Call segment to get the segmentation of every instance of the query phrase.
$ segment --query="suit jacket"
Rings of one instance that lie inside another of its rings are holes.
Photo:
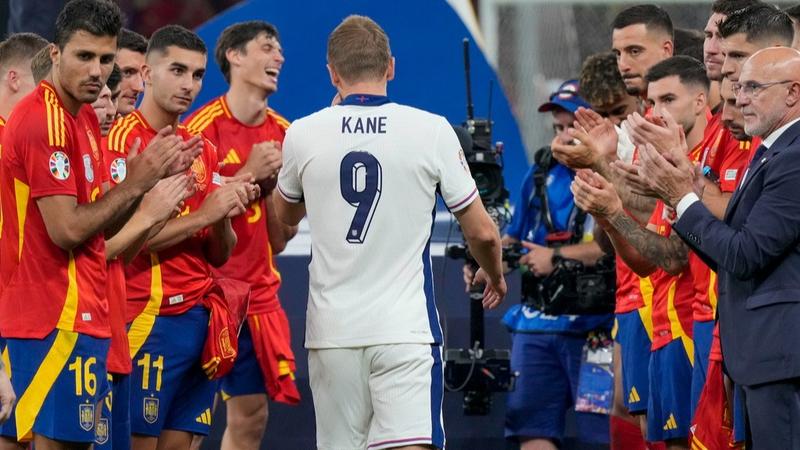
[[[717,219],[699,202],[692,203],[673,227],[692,248],[718,272],[720,337],[727,370],[736,384],[751,385],[781,380],[800,376],[800,121],[787,129],[758,161],[753,162],[742,186],[734,192],[722,221]]]

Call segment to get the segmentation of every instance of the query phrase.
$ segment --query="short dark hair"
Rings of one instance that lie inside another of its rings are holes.
[[[122,24],[122,13],[116,4],[107,0],[69,0],[57,17],[55,25],[55,43],[61,50],[76,31],[83,30],[95,36],[111,36],[118,37]]]
[[[147,50],[148,42],[144,36],[136,32],[126,28],[122,28],[120,34],[118,41],[118,49],[125,49],[142,54],[145,54]]]
[[[659,62],[650,68],[644,79],[649,83],[655,82],[664,78],[672,76],[678,76],[682,84],[691,84],[702,87],[706,92],[709,88],[710,82],[707,76],[705,66],[697,59],[689,56],[682,55],[671,57]]]
[[[156,30],[152,35],[149,41],[146,55],[150,55],[153,51],[158,51],[161,53],[166,53],[168,47],[173,46],[187,50],[199,52],[205,54],[207,53],[207,49],[202,39],[195,33],[179,25],[167,25]]]
[[[674,29],[674,55],[683,55],[690,56],[698,60],[702,61],[704,57],[703,45],[704,45],[704,33],[698,30],[679,28]]]
[[[712,5],[712,13],[716,13],[728,16],[740,10],[762,3],[760,0],[716,0]]]
[[[50,46],[48,45],[37,52],[31,60],[31,67],[32,75],[36,84],[37,84],[48,76],[52,68],[52,61],[50,57]]]
[[[34,33],[26,33],[17,33],[13,34],[0,43],[0,68],[4,68],[12,64],[31,60],[40,50],[48,45],[49,41]]]
[[[775,7],[764,3],[759,4],[734,12],[719,24],[719,32],[723,39],[739,33],[744,33],[748,42],[762,41],[768,39],[777,39],[787,46],[791,45],[794,35],[793,23],[787,14]]]
[[[793,19],[799,21],[800,21],[800,4],[784,9],[784,12],[788,15]]]
[[[659,6],[651,4],[646,4],[642,5],[638,5],[627,8],[617,14],[612,23],[612,29],[620,29],[639,24],[643,24],[648,31],[654,30],[658,30],[663,32],[671,38],[673,37],[673,25],[669,15],[664,9]]]
[[[616,102],[628,95],[617,65],[617,58],[615,54],[611,52],[606,52],[589,56],[584,62],[581,70],[579,83],[580,87],[580,96],[593,106],[611,104]]]
[[[118,65],[115,63],[111,72],[106,82],[106,84],[111,91],[113,92],[117,87],[121,81],[122,77],[121,71]]]
[[[263,21],[255,20],[233,24],[224,29],[217,41],[214,54],[217,63],[226,81],[230,84],[230,64],[226,56],[227,50],[234,49],[244,53],[247,43],[254,39],[263,33],[268,38],[274,38],[279,41],[278,31],[273,25]]]

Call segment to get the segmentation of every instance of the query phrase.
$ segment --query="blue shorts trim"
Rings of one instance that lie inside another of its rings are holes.
[[[649,399],[649,365],[652,343],[642,322],[640,313],[637,310],[617,315],[618,328],[616,340],[621,346],[622,374],[625,404],[631,414],[641,414],[646,412]]]
[[[506,413],[505,434],[506,438],[545,438],[560,442],[564,436],[566,410],[574,406],[579,376],[583,345],[587,342],[585,337],[561,334],[512,333],[511,369],[519,373],[515,390],[509,393]],[[576,417],[579,441],[587,443],[608,443],[609,416],[590,413],[576,413]]]
[[[433,359],[433,364],[431,370],[431,431],[432,429],[431,444],[436,448],[444,449],[446,441],[442,418],[443,414],[442,410],[444,390],[444,377],[442,357],[442,347],[439,345],[431,345],[431,355]]]
[[[687,355],[686,349],[681,339],[675,339],[666,346],[651,353],[650,364],[650,395],[647,412],[647,436],[649,441],[660,441],[687,438],[689,433],[690,419],[690,410],[692,365]]]
[[[712,319],[711,321],[697,322],[693,323],[694,359],[694,363],[692,373],[691,396],[691,407],[690,414],[693,417],[703,389],[707,376],[709,361],[709,357],[713,339],[713,332],[715,323]]]
[[[220,383],[220,390],[222,394],[222,398],[226,400],[231,397],[254,394],[267,394],[264,377],[254,349],[253,339],[249,327],[248,321],[245,321],[238,338],[238,355],[231,372],[222,379]]]
[[[70,331],[55,330],[42,339],[7,339],[8,356],[12,367],[12,385],[19,399],[11,418],[2,427],[2,435],[22,441],[29,441],[35,433],[54,440],[87,443],[95,442],[95,407],[107,390],[106,375],[106,359],[111,339],[102,339]]]
[[[195,434],[208,435],[211,424],[211,410],[218,383],[207,378],[200,364],[201,356],[207,331],[209,315],[205,308],[197,306],[178,316],[157,316],[150,331],[133,360],[133,371],[130,377],[131,386],[130,397],[130,416],[132,433],[149,436],[159,436],[164,429],[184,431]]]

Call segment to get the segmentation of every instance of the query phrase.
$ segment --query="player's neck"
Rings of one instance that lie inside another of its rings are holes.
[[[704,110],[701,115],[697,118],[693,127],[686,137],[686,141],[689,152],[701,143],[704,137],[705,129],[708,121]]]
[[[240,122],[246,125],[253,126],[262,124],[266,118],[266,109],[268,94],[265,90],[243,83],[239,83],[234,80],[231,84],[229,91],[225,95],[225,101],[232,115]]]
[[[339,92],[342,99],[343,99],[352,94],[362,94],[386,96],[387,94],[387,85],[386,81],[374,82],[376,81],[370,81],[366,82],[359,82],[347,85],[343,84],[339,86]]]
[[[156,103],[152,97],[145,94],[139,109],[140,113],[151,127],[156,130],[160,130],[166,126],[172,126],[173,130],[177,129],[178,123],[179,115],[165,111],[159,106]]]

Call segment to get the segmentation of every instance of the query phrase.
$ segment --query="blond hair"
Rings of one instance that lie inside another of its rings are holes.
[[[351,15],[338,25],[329,36],[327,50],[327,62],[339,76],[347,83],[378,80],[383,78],[390,64],[391,54],[388,37],[382,28],[370,18],[363,16]]]

